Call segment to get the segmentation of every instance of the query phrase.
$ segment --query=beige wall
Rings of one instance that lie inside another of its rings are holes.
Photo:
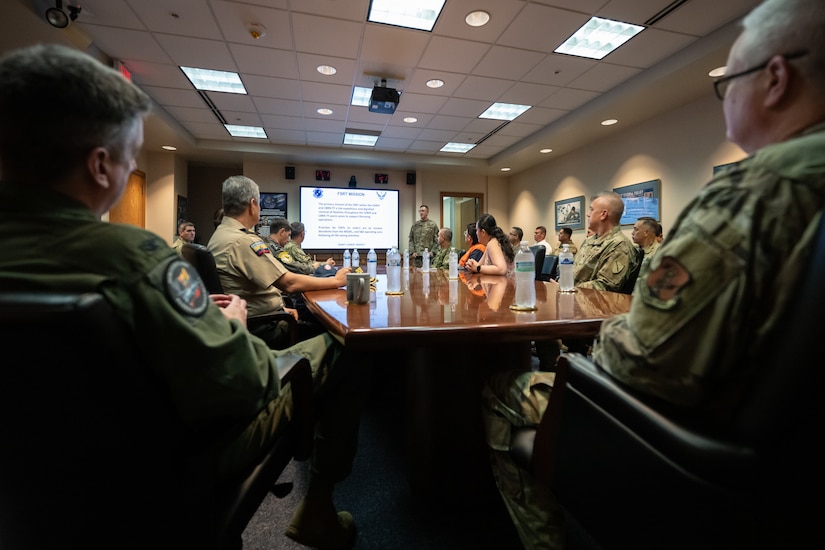
[[[509,216],[500,226],[520,225],[528,236],[537,225],[548,226],[548,241],[555,235],[554,201],[585,195],[585,214],[590,205],[590,197],[597,192],[656,179],[661,179],[661,221],[666,233],[678,214],[711,178],[713,166],[742,159],[745,155],[739,148],[727,142],[721,104],[713,95],[709,84],[707,97],[664,115],[628,129],[620,134],[548,162],[510,178],[508,202],[511,206]],[[580,243],[585,235],[585,230],[574,231],[573,242]],[[624,229],[629,237],[630,225]]]

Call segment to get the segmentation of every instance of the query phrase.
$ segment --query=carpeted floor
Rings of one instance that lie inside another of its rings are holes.
[[[360,550],[476,549],[480,548],[521,549],[520,543],[491,477],[488,486],[479,488],[472,496],[444,495],[436,499],[425,499],[412,495],[406,476],[403,422],[390,412],[404,409],[398,405],[404,399],[386,388],[399,386],[395,384],[386,384],[371,391],[362,417],[358,451],[351,476],[336,488],[335,502],[338,509],[350,511],[355,518],[358,533],[354,548]],[[307,548],[292,541],[283,534],[294,509],[305,492],[309,462],[292,462],[282,476],[281,481],[293,481],[293,491],[281,500],[269,494],[244,533],[244,550],[294,549],[298,550]]]

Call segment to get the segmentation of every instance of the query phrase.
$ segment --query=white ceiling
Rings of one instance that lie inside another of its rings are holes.
[[[80,16],[67,30],[52,29],[42,15],[50,0],[12,0],[21,4],[6,14],[0,24],[0,51],[35,41],[60,40],[94,48],[129,67],[134,81],[156,101],[157,116],[146,125],[146,151],[166,143],[178,146],[180,154],[191,160],[229,162],[264,156],[274,162],[366,166],[409,170],[458,166],[494,175],[507,165],[516,173],[712,92],[709,70],[724,63],[728,48],[738,32],[732,23],[758,3],[754,0],[449,0],[431,33],[365,22],[370,0],[89,0],[63,2],[82,5]],[[649,27],[600,62],[551,52],[593,14]],[[250,95],[205,92],[228,123],[264,127],[269,139],[232,138],[177,66],[181,65],[239,72]],[[349,107],[353,86],[371,87],[384,76],[402,95],[394,115],[370,113],[366,107]],[[495,101],[534,106],[511,123],[476,118]],[[341,143],[346,127],[381,132],[375,148],[346,146]],[[486,27],[472,28],[463,22],[466,14],[480,8],[493,15]],[[438,150],[449,141],[479,144],[467,154],[442,153]],[[248,23],[264,24],[267,34],[255,41],[248,32]],[[337,67],[337,75],[326,77],[315,71],[320,63]],[[441,89],[426,88],[425,82],[435,77],[446,81]],[[607,128],[599,124],[604,118],[617,118],[620,124]],[[335,112],[326,118],[315,111],[323,106]],[[403,123],[405,116],[417,116],[417,124]],[[647,22],[669,8],[673,10],[654,22]],[[538,152],[545,146],[554,150],[547,156]]]

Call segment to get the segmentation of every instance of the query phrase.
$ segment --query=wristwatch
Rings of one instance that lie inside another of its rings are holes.
[[[477,273],[480,273],[481,265],[477,265]]]

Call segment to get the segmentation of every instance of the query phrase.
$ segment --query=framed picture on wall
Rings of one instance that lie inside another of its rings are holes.
[[[612,189],[621,196],[624,203],[624,212],[621,218],[621,225],[634,225],[637,219],[641,217],[651,217],[658,221],[661,221],[660,202],[660,194],[661,180],[657,179],[636,184]]]
[[[572,229],[584,229],[584,215],[585,196],[579,196],[555,202],[555,229],[557,231],[564,227]]]
[[[261,205],[259,224],[262,228],[265,227],[268,235],[268,227],[274,218],[287,218],[287,193],[260,193],[261,201]]]

